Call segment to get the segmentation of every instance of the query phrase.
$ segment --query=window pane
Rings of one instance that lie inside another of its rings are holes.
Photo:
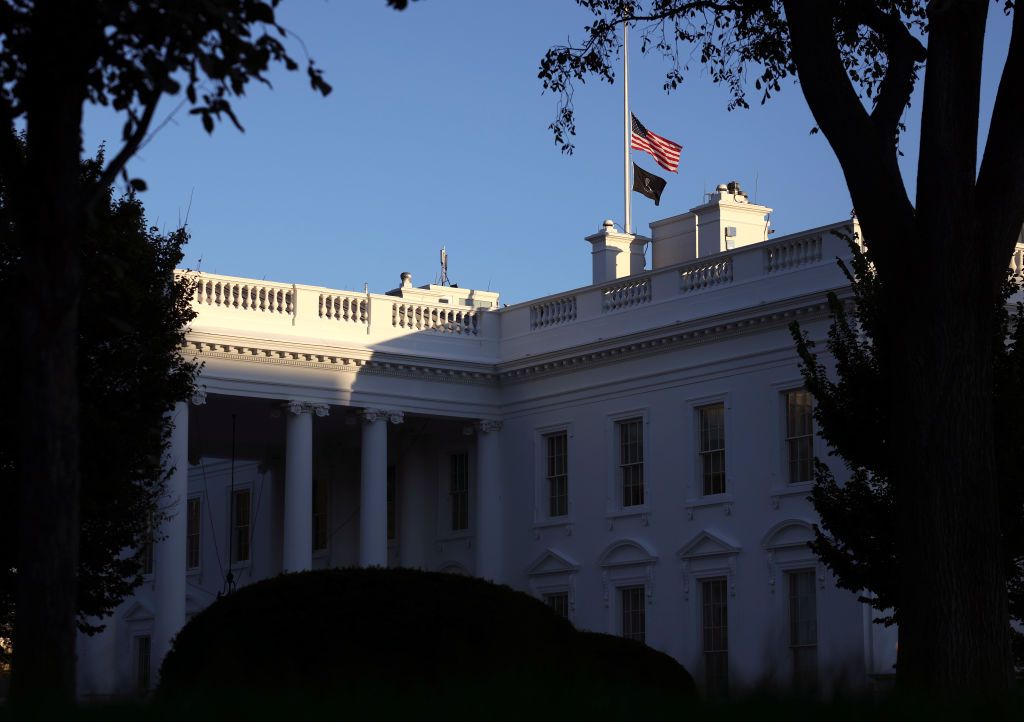
[[[621,588],[620,595],[622,618],[622,636],[628,639],[645,642],[645,621],[644,586]]]
[[[788,573],[789,583],[790,642],[793,658],[793,682],[795,687],[804,688],[813,688],[817,682],[817,630],[815,576],[814,569]]]
[[[456,531],[468,529],[469,507],[468,453],[457,454],[451,455],[450,497],[452,530]]]
[[[809,392],[803,389],[786,392],[786,439],[790,484],[813,480],[813,426],[812,401]]]
[[[702,640],[704,656],[706,692],[710,695],[722,695],[728,691],[728,625],[727,584],[724,578],[706,579],[701,582],[702,612]]]
[[[137,690],[141,693],[149,692],[151,676],[151,638],[148,636],[141,636],[136,638],[136,678]]]
[[[568,592],[561,592],[544,595],[544,601],[555,613],[568,620],[569,615]]]
[[[715,404],[698,408],[699,448],[703,495],[726,493],[725,463],[725,453],[724,404]]]
[[[567,453],[567,432],[559,432],[545,436],[547,461],[546,459],[549,516],[553,517],[564,516],[568,514],[568,476]]]
[[[622,506],[626,507],[644,504],[645,499],[643,457],[643,422],[640,418],[617,422],[619,439],[619,479],[622,491]]]

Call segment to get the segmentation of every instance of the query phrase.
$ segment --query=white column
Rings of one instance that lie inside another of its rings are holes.
[[[359,564],[364,567],[387,566],[387,422],[402,423],[403,412],[367,409],[362,412],[363,422],[361,457],[361,477],[359,555]]]
[[[287,415],[282,568],[286,573],[311,569],[312,553],[312,504],[313,452],[312,415],[327,416],[328,405],[293,401],[285,404]]]
[[[497,421],[482,421],[477,424],[476,525],[476,574],[480,577],[498,582],[502,581],[501,559],[502,555],[502,540],[501,517],[502,502],[500,440],[499,434],[502,424]]]
[[[153,567],[154,577],[154,616],[151,651],[152,669],[157,670],[169,649],[173,638],[185,623],[186,581],[186,545],[187,527],[186,502],[188,490],[188,401],[175,403],[174,410],[169,414],[171,426],[170,444],[166,464],[174,470],[168,477],[164,495],[159,503],[161,509],[166,509],[168,516],[154,533],[157,542],[154,547]],[[197,403],[205,403],[205,394],[197,393],[193,400]],[[158,680],[155,674],[151,676],[154,685]]]

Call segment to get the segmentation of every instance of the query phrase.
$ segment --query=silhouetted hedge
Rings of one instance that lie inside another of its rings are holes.
[[[196,615],[180,632],[162,666],[159,696],[166,699],[188,694],[235,691],[275,694],[298,692],[332,695],[361,690],[410,692],[480,687],[554,698],[586,689],[614,695],[616,688],[634,694],[646,690],[660,694],[692,696],[695,690],[690,675],[675,660],[642,644],[607,635],[578,632],[539,601],[523,593],[474,578],[404,569],[343,569],[287,574],[242,588]]]

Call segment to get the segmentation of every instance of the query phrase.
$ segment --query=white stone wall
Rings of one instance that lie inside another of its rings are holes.
[[[834,258],[848,252],[834,225],[494,311],[444,308],[395,297],[205,275],[186,351],[205,361],[200,384],[222,413],[236,402],[263,430],[235,459],[235,486],[253,489],[252,559],[233,569],[241,586],[281,571],[285,474],[284,423],[270,413],[288,401],[327,406],[330,416],[313,419],[313,475],[329,481],[330,548],[311,555],[313,569],[360,562],[360,444],[334,448],[344,431],[340,418],[366,408],[403,412],[404,423],[391,428],[386,458],[398,468],[397,539],[388,546],[388,563],[476,574],[481,558],[494,569],[483,572],[531,594],[569,590],[572,620],[581,628],[619,634],[618,586],[645,584],[647,643],[672,655],[701,678],[699,579],[712,575],[728,578],[730,673],[734,687],[789,680],[787,570],[815,570],[820,674],[823,685],[863,686],[872,674],[890,673],[895,650],[893,631],[870,625],[863,606],[814,559],[805,544],[815,519],[806,484],[787,483],[783,391],[802,385],[787,324],[796,318],[819,340],[827,328],[826,292],[846,288]],[[230,465],[223,445],[204,451],[212,412],[193,406],[189,494],[202,497],[202,568],[187,575],[186,614],[205,608],[225,586]],[[159,572],[118,609],[106,633],[82,642],[79,674],[81,695],[128,694],[135,690],[132,638],[152,631]],[[720,400],[726,407],[726,493],[709,499],[699,494],[695,406]],[[645,505],[620,509],[616,473],[615,419],[644,418]],[[541,434],[562,427],[569,431],[569,517],[546,519]],[[448,519],[449,456],[462,450],[470,455],[470,529],[452,533]],[[491,528],[481,528],[479,513],[495,513],[500,530],[497,557],[488,558]],[[480,451],[500,457],[498,479],[479,479]],[[490,496],[478,507],[478,487],[499,489],[500,505]],[[481,433],[496,434],[497,444],[480,447]]]

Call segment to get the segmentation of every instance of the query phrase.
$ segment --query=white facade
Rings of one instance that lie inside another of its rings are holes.
[[[407,277],[389,294],[359,293],[203,274],[193,303],[198,311],[183,352],[204,361],[197,398],[176,408],[170,504],[176,512],[157,544],[151,576],[117,612],[102,635],[80,639],[79,690],[82,696],[128,694],[155,680],[157,668],[177,628],[226,588],[228,574],[241,586],[285,571],[352,565],[401,565],[484,576],[546,599],[583,629],[636,636],[675,657],[703,684],[790,686],[797,674],[825,689],[838,685],[862,687],[893,670],[895,632],[870,623],[870,610],[842,589],[806,547],[817,517],[806,498],[812,484],[790,468],[797,447],[786,395],[802,386],[788,324],[795,319],[817,339],[828,326],[826,292],[847,289],[835,259],[850,254],[839,233],[855,231],[847,221],[768,241],[767,208],[748,203],[738,188],[720,187],[703,206],[651,225],[652,238],[623,236],[608,224],[589,238],[595,285],[500,309],[496,293],[433,286],[414,288]],[[651,241],[654,270],[643,270],[643,244]]]

